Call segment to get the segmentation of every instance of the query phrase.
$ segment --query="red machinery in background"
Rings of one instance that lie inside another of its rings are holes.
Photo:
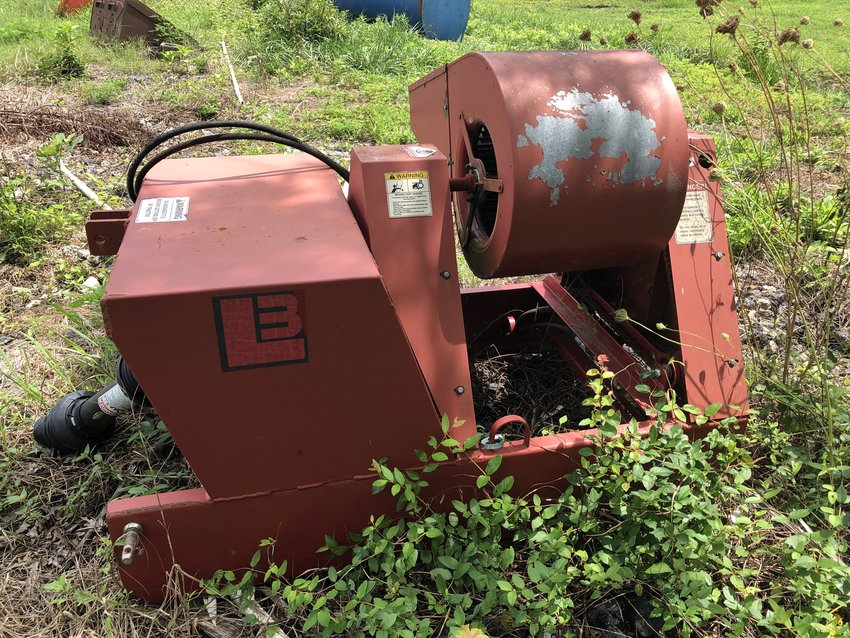
[[[462,441],[484,427],[486,443],[470,455],[450,459],[429,477],[431,496],[475,492],[473,464],[503,454],[501,473],[515,476],[515,493],[558,486],[588,442],[586,430],[534,437],[523,414],[477,424],[470,384],[470,345],[499,341],[508,348],[547,341],[581,377],[604,354],[615,376],[611,386],[625,419],[645,420],[645,388],[669,391],[698,408],[722,402],[714,420],[746,413],[746,394],[724,218],[717,184],[708,178],[716,154],[711,139],[688,131],[675,87],[661,65],[643,51],[472,53],[423,78],[410,88],[411,120],[419,145],[353,148],[347,199],[327,163],[304,154],[164,160],[135,181],[141,187],[132,213],[96,213],[86,226],[92,253],[118,255],[102,303],[108,333],[204,487],[118,500],[107,505],[108,530],[122,559],[121,577],[129,590],[147,599],[160,599],[173,564],[194,578],[246,566],[262,538],[276,537],[274,560],[286,560],[295,573],[321,563],[315,552],[327,534],[342,539],[368,522],[368,515],[395,511],[389,496],[371,496],[370,461],[379,458],[404,469],[420,465],[414,452],[439,433],[441,414],[457,424],[452,437]],[[462,290],[459,283],[453,220],[465,259],[479,278],[541,275],[523,283]],[[108,415],[127,405],[110,404],[108,394],[96,398]]]

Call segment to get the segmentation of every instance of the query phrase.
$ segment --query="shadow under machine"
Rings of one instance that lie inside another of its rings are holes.
[[[711,423],[745,414],[747,400],[725,225],[718,184],[708,178],[716,156],[712,139],[688,130],[674,85],[659,62],[639,51],[571,52],[470,53],[410,86],[411,123],[419,144],[353,148],[348,171],[290,136],[254,125],[250,136],[276,136],[302,153],[178,159],[163,151],[141,171],[134,165],[130,187],[137,203],[131,212],[95,212],[86,227],[93,254],[118,254],[102,302],[106,328],[121,354],[117,383],[96,394],[81,392],[67,396],[37,425],[36,436],[43,444],[72,449],[107,436],[117,415],[145,397],[165,423],[203,487],[115,500],[108,504],[107,521],[126,588],[149,600],[163,598],[168,573],[175,564],[192,579],[247,566],[261,539],[276,538],[274,558],[296,572],[321,564],[325,533],[341,540],[367,523],[369,515],[396,511],[390,495],[371,496],[371,459],[408,469],[421,465],[415,454],[431,436],[441,437],[441,416],[448,415],[452,438],[462,441],[482,430],[482,441],[472,453],[451,458],[429,477],[429,495],[438,501],[476,493],[474,464],[502,454],[501,474],[515,477],[514,493],[559,490],[593,431],[570,429],[540,432],[531,413],[481,417],[471,389],[478,361],[521,351],[555,353],[562,373],[580,379],[601,361],[615,374],[610,386],[625,421],[645,422],[651,391],[675,392],[679,402],[714,411]],[[459,286],[456,244],[478,278],[521,278],[521,282],[468,289]],[[224,124],[209,138],[229,139]],[[339,184],[338,173],[348,180],[347,198]]]

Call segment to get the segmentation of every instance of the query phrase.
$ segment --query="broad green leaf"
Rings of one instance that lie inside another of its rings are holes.
[[[722,406],[722,404],[718,402],[719,403],[713,403],[706,407],[704,411],[705,416],[710,417],[718,412]]]
[[[485,470],[487,475],[492,476],[500,467],[502,463],[503,458],[500,454],[491,458],[488,462]]]

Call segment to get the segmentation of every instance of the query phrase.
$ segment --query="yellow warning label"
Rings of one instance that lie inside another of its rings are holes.
[[[405,172],[385,173],[385,180],[388,181],[398,180],[415,179],[422,179],[428,177],[428,171],[420,171],[416,172]]]
[[[388,208],[389,218],[429,217],[433,215],[430,191],[429,171],[408,171],[406,172],[397,172],[385,173],[385,180]]]

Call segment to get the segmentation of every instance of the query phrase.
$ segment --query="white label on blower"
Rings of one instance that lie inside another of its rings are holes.
[[[385,173],[385,182],[388,205],[388,213],[390,218],[402,218],[428,216],[433,215],[430,188],[429,171],[408,171],[406,172],[397,172]]]
[[[709,207],[709,193],[705,190],[687,191],[681,216],[675,232],[676,244],[683,244],[707,243],[712,241],[713,235],[713,230]]]
[[[136,219],[136,223],[169,222],[185,221],[188,219],[189,205],[189,197],[179,197],[177,198],[158,198],[142,200],[138,208]]]

